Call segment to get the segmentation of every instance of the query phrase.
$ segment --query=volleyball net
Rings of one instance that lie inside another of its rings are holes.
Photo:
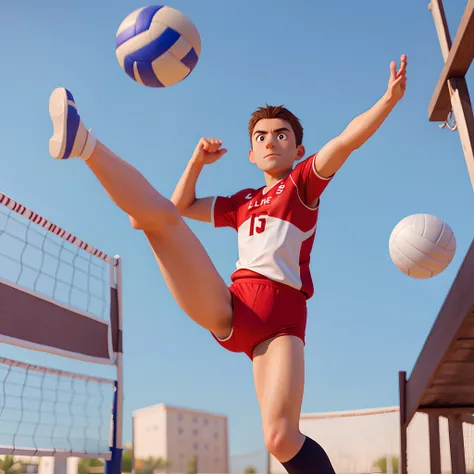
[[[0,455],[71,457],[100,458],[105,460],[107,473],[117,474],[121,473],[122,427],[122,321],[121,298],[121,260],[119,256],[111,257],[0,192],[0,343],[43,352],[83,362],[114,367],[116,376],[109,379],[36,365],[12,358],[0,357]]]

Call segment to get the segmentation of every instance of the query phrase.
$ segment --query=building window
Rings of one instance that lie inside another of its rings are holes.
[[[197,444],[199,443],[194,443],[193,446],[194,450],[198,450],[199,445]]]
[[[30,464],[26,463],[21,466],[21,472],[25,474],[37,474],[38,472],[38,464]]]
[[[195,430],[194,428],[193,433],[196,437],[198,434],[198,430],[196,429]]]
[[[195,422],[195,424],[198,420],[198,417],[194,416],[196,417],[193,417],[193,422]]]
[[[184,431],[182,427],[178,427],[178,434],[181,435]]]

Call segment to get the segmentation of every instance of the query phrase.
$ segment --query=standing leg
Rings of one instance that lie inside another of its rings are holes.
[[[304,345],[299,337],[284,335],[261,343],[254,351],[253,365],[254,369],[254,378],[257,396],[260,405],[265,443],[269,452],[280,461],[289,474],[334,474],[334,470],[327,455],[321,446],[313,440],[301,433],[299,426],[300,415],[304,388]]]
[[[50,140],[50,153],[55,159],[82,158],[96,177],[114,203],[132,218],[132,222],[138,222],[148,239],[170,290],[179,305],[194,321],[220,338],[225,338],[230,334],[232,323],[231,295],[226,284],[217,271],[204,248],[180,215],[173,203],[160,194],[145,178],[139,171],[116,155],[88,132],[79,116],[72,94],[65,89],[59,88],[52,92],[50,99],[50,113],[54,128],[54,134]]]

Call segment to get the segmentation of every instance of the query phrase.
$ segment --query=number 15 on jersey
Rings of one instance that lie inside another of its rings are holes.
[[[267,212],[262,212],[260,213],[254,213],[251,215],[250,224],[249,236],[253,236],[255,233],[260,234],[264,232],[266,225],[266,218],[261,216],[263,216],[267,215]]]

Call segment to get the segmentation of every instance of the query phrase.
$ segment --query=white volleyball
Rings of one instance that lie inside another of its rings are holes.
[[[389,250],[392,261],[401,272],[413,278],[422,279],[434,277],[447,268],[455,256],[456,246],[455,236],[448,224],[439,218],[428,214],[415,214],[404,218],[394,227],[389,240]]]

